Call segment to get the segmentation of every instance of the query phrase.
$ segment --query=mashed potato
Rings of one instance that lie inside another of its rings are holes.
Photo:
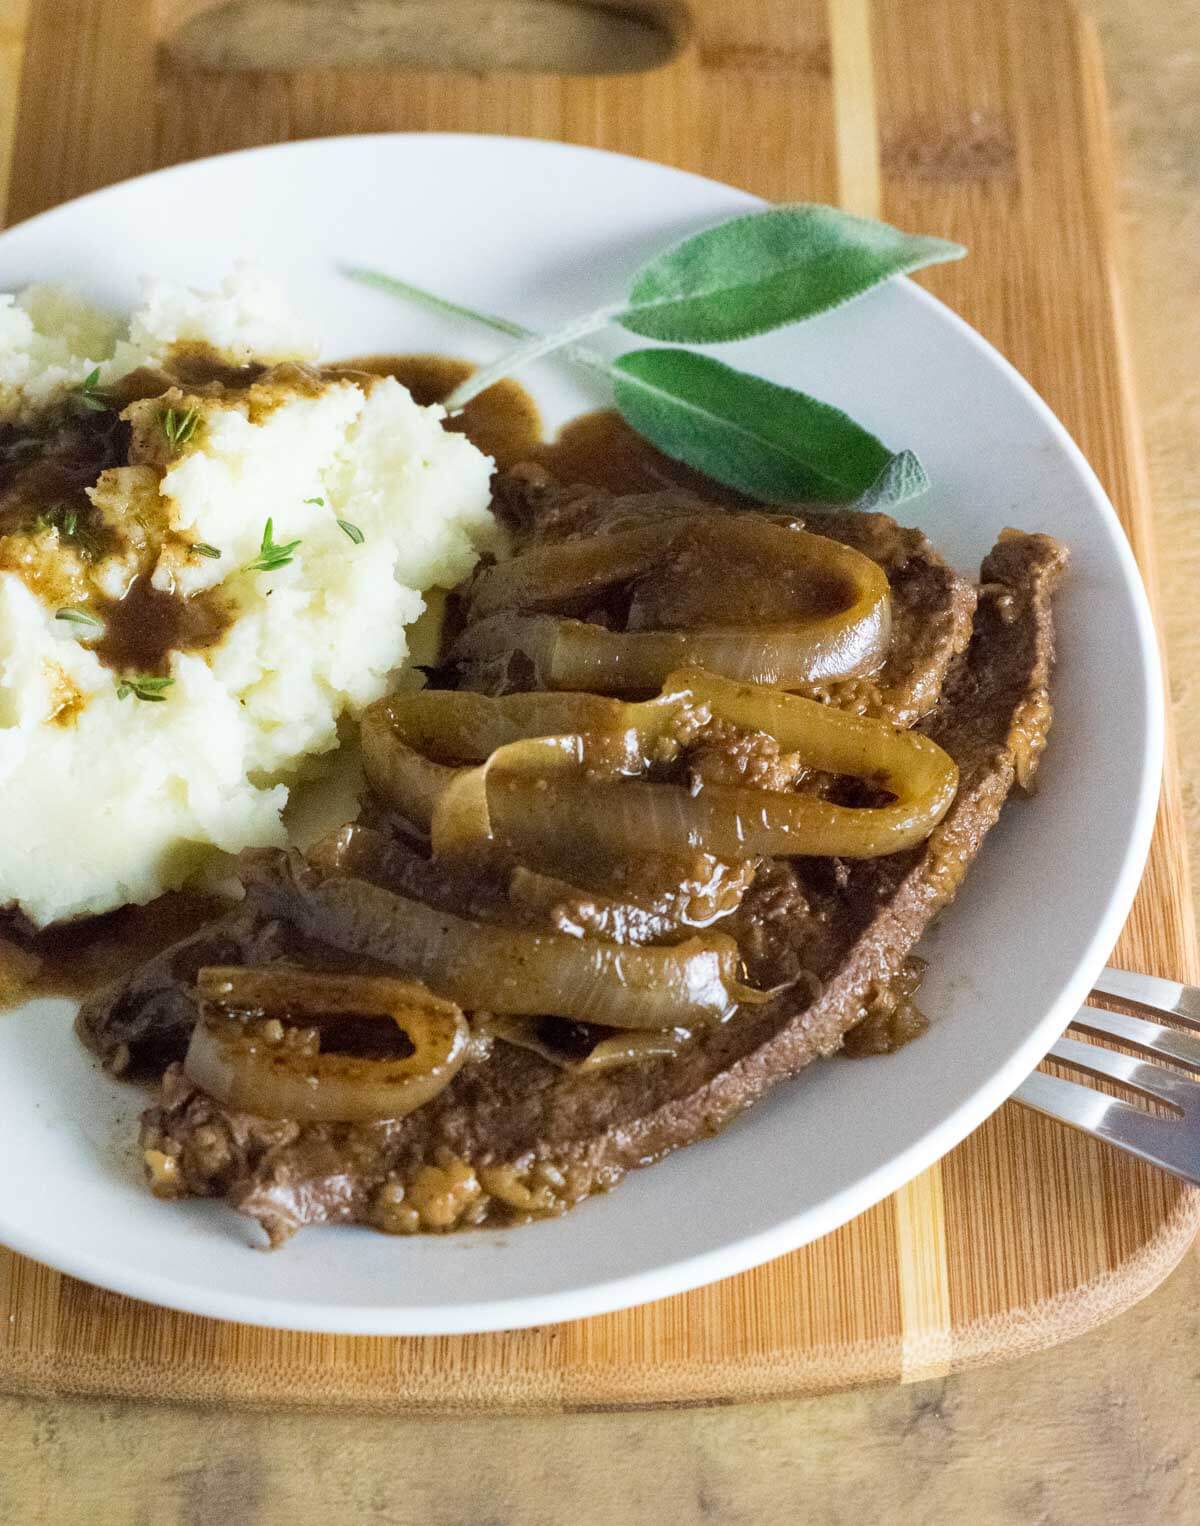
[[[406,628],[424,609],[423,592],[461,581],[490,539],[489,460],[392,379],[346,379],[287,365],[241,385],[179,387],[132,402],[122,413],[133,434],[127,460],[106,469],[88,492],[89,545],[73,519],[43,515],[0,537],[0,777],[8,824],[0,839],[0,904],[16,905],[37,925],[146,900],[185,881],[220,852],[284,842],[281,809],[304,761],[338,746],[338,724],[382,694],[407,655]],[[124,330],[63,292],[36,288],[0,305],[0,421],[26,429],[99,370],[92,388],[113,388],[138,367],[167,364],[177,344],[206,344],[234,363],[311,359],[313,343],[290,322],[276,293],[253,276],[240,276],[211,297],[160,285]],[[106,617],[136,582],[146,595],[222,609],[220,639],[168,651],[148,685],[106,651]],[[293,546],[281,564],[259,570],[268,519],[274,546]]]

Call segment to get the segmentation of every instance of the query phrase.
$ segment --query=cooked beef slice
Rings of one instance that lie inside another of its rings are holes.
[[[242,904],[139,966],[82,1005],[75,1024],[80,1037],[114,1073],[160,1073],[166,1064],[183,1056],[197,1013],[194,986],[198,970],[208,965],[259,965],[283,957],[290,940],[287,930],[267,920],[248,904]]]
[[[1047,687],[1053,656],[1051,596],[1066,563],[1064,549],[1047,537],[1006,532],[984,564],[980,603],[969,648],[950,663],[939,704],[921,727],[951,754],[960,768],[959,792],[949,813],[923,847],[870,861],[803,860],[765,865],[732,920],[752,973],[767,983],[779,976],[790,983],[767,1006],[745,1008],[723,1026],[700,1030],[679,1055],[597,1073],[564,1070],[521,1048],[486,1041],[439,1097],[406,1118],[370,1125],[278,1123],[230,1112],[192,1086],[178,1066],[167,1071],[160,1102],[144,1115],[142,1141],[157,1189],[167,1195],[219,1195],[263,1225],[274,1243],[308,1223],[358,1221],[393,1230],[446,1229],[487,1219],[554,1212],[614,1182],[625,1171],[718,1131],[774,1084],[840,1047],[846,1032],[864,1019],[882,988],[903,974],[911,949],[929,922],[953,897],[1015,782],[1028,785],[1051,721]],[[267,923],[300,922],[340,957],[386,955],[386,928],[377,896],[363,897],[363,915],[353,914],[353,880],[340,879],[337,916],[322,904],[322,875],[282,861],[249,892]]]

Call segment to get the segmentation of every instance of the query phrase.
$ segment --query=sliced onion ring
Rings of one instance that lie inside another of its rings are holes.
[[[389,696],[370,706],[363,716],[360,733],[365,772],[373,791],[426,831],[433,832],[436,814],[438,853],[466,850],[489,837],[485,771],[471,765],[492,760],[537,777],[584,770],[591,780],[637,775],[652,763],[669,763],[712,713],[693,704],[686,693],[666,692],[656,699],[635,704],[591,694],[528,693],[492,698],[464,691],[427,690]]]
[[[388,977],[316,973],[278,968],[206,967],[196,980],[202,1007],[183,1066],[191,1081],[228,1108],[264,1117],[311,1121],[361,1123],[402,1117],[427,1103],[448,1085],[468,1053],[469,1030],[461,1009],[417,983]],[[307,1050],[286,1041],[286,1028],[276,1040],[264,1033],[262,1023],[248,1025],[245,1018],[276,1018],[291,1025],[305,1018],[322,1019],[324,1029],[335,1016],[373,1018],[398,1025],[413,1046],[413,1053],[403,1058],[374,1059],[320,1050],[319,1043]]]
[[[658,1058],[672,1058],[679,1054],[692,1038],[691,1030],[677,1027],[652,1033],[631,1031],[615,1034],[599,1043],[576,1067],[579,1072],[593,1072]]]
[[[540,546],[481,572],[471,590],[469,623],[448,654],[462,668],[468,685],[495,662],[520,652],[534,668],[538,686],[549,689],[610,692],[653,691],[676,667],[698,665],[734,679],[791,689],[875,672],[885,658],[890,640],[890,589],[884,572],[873,560],[835,541],[752,513],[675,520],[584,540]],[[680,628],[617,631],[543,612],[656,569],[684,543],[711,568],[761,566],[763,581],[786,580],[789,605],[802,607],[807,592],[812,609],[785,620],[699,621],[690,606]]]
[[[458,664],[471,684],[474,672],[489,673],[493,664],[519,653],[531,666],[536,682],[546,689],[628,693],[653,691],[674,668],[693,663],[734,679],[795,689],[876,672],[890,640],[890,617],[884,604],[877,604],[855,621],[826,616],[806,630],[803,641],[795,627],[733,628],[616,632],[592,623],[549,615],[501,614],[469,626],[451,647],[448,661]]]
[[[815,796],[714,784],[693,792],[681,786],[633,779],[617,784],[591,782],[580,773],[557,773],[548,783],[525,771],[519,754],[509,768],[510,750],[502,749],[477,770],[487,802],[487,827],[492,841],[526,861],[554,853],[558,844],[569,842],[578,857],[623,859],[639,853],[672,853],[697,848],[728,862],[751,857],[827,856],[870,858],[903,851],[925,841],[949,808],[957,791],[958,769],[947,753],[928,737],[800,697],[692,670],[671,675],[669,685],[740,729],[764,731],[811,769],[859,779],[893,795],[891,803],[865,808],[841,806]],[[469,780],[457,780],[434,816],[433,841],[437,849],[439,813],[469,794]]]
[[[374,727],[374,758],[368,750],[367,774],[375,790],[430,831],[435,855],[505,850],[528,864],[545,866],[626,861],[649,852],[678,856],[700,850],[728,863],[758,856],[816,855],[868,858],[901,851],[924,841],[948,810],[957,789],[957,767],[930,738],[777,690],[737,682],[694,668],[670,674],[662,696],[638,705],[592,699],[586,711],[592,730],[539,736],[528,727],[555,725],[554,699],[563,702],[559,717],[566,727],[584,716],[578,705],[590,697],[542,695],[536,712],[519,706],[533,696],[491,698],[447,692],[402,696],[374,707],[363,730]],[[679,785],[622,777],[612,759],[670,759],[680,740],[710,715],[747,731],[764,731],[811,769],[864,780],[896,797],[880,807],[851,808],[814,796],[711,784],[694,793]],[[451,729],[460,766],[440,764],[439,789],[426,787],[429,759],[421,749],[438,736]],[[525,735],[489,750],[507,724]],[[486,714],[491,719],[475,731],[480,743],[471,751],[469,730]],[[451,721],[459,707],[471,722]]]
[[[526,1017],[548,1014],[619,1028],[658,1028],[726,1020],[740,1005],[764,1002],[769,996],[740,983],[740,953],[732,938],[713,932],[667,947],[632,947],[485,923],[444,912],[362,881],[333,877],[317,884],[275,881],[254,888],[255,898],[267,914],[280,917],[308,938],[353,955],[368,957],[433,982],[464,1008]]]

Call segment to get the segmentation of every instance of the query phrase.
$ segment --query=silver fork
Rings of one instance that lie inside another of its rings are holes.
[[[1118,1082],[1172,1110],[1172,1117],[1155,1116],[1131,1104],[1059,1077],[1035,1071],[1013,1094],[1013,1100],[1106,1141],[1193,1184],[1200,1185],[1200,1085],[1173,1069],[1063,1036],[1046,1057],[1090,1077]],[[1093,986],[1093,995],[1109,997],[1158,1018],[1170,1019],[1181,1026],[1110,1012],[1084,1005],[1068,1026],[1098,1038],[1112,1040],[1200,1077],[1200,989],[1169,980],[1108,968]]]

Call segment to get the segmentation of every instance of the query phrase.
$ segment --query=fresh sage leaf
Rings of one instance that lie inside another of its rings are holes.
[[[720,482],[769,502],[814,501],[851,502],[869,490],[893,460],[888,448],[839,409],[790,388],[749,375],[712,358],[683,350],[654,348],[626,353],[613,363],[612,376],[617,407],[630,425],[660,450]]]
[[[865,511],[884,511],[914,497],[924,494],[929,488],[929,479],[921,462],[912,450],[904,450],[892,456],[875,481],[854,503],[854,508]]]
[[[964,247],[939,238],[907,234],[891,226],[815,203],[777,207],[733,218],[677,244],[642,267],[633,282],[629,304],[616,320],[633,333],[671,343],[713,343],[745,338],[809,318],[856,298],[889,278],[965,255]]]

